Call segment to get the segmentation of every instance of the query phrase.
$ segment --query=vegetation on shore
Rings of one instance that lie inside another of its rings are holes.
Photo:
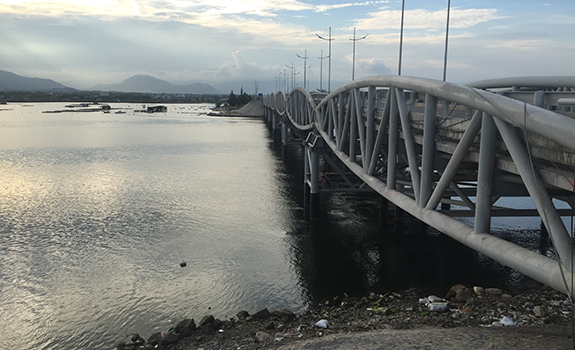
[[[231,107],[240,107],[247,104],[248,103],[252,100],[252,97],[246,93],[245,92],[242,87],[239,95],[234,94],[234,93],[232,89],[227,99],[228,106]]]
[[[78,90],[75,91],[0,91],[0,101],[11,103],[24,102],[96,102],[119,103],[212,103],[216,104],[226,100],[226,96],[218,94],[180,94],[158,93],[113,92],[91,91],[84,91]]]

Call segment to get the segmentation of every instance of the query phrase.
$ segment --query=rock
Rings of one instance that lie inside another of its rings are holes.
[[[456,296],[458,290],[467,288],[465,286],[460,284],[455,284],[457,285],[452,286],[446,295],[445,299],[450,299],[455,296]]]
[[[158,343],[162,346],[164,346],[176,343],[179,340],[178,335],[167,330],[165,330],[161,332],[161,339]]]
[[[212,333],[214,331],[213,327],[211,323],[207,323],[209,324],[205,324],[199,327],[203,333],[207,333],[205,334]]]
[[[252,315],[252,319],[257,320],[262,320],[271,317],[271,313],[269,312],[267,308],[264,309]]]
[[[274,329],[275,327],[274,323],[272,322],[270,322],[266,324],[264,328],[268,330]]]
[[[148,344],[150,344],[153,346],[157,345],[160,343],[161,337],[161,332],[156,332],[158,333],[155,333],[148,338]]]
[[[141,338],[139,334],[138,333],[134,333],[131,337],[131,341],[134,342],[136,342]]]
[[[250,316],[250,315],[247,311],[243,310],[241,311],[240,311],[236,314],[236,318],[237,316],[239,320],[244,319]]]
[[[116,347],[117,350],[124,350],[126,346],[126,343],[124,342],[120,342]]]
[[[281,321],[282,322],[288,322],[296,319],[296,314],[289,310],[285,309],[281,309],[274,312],[274,313]]]
[[[211,315],[207,316],[204,316],[200,322],[199,324],[199,328],[205,333],[210,333],[215,331],[221,328],[223,324],[222,320],[216,319]]]
[[[541,306],[535,306],[533,309],[533,311],[536,317],[541,317],[545,316],[545,309]]]
[[[503,291],[501,289],[497,288],[486,288],[485,291],[486,295],[489,296],[499,297],[503,295]]]
[[[192,335],[194,330],[197,328],[193,319],[184,319],[177,324],[175,328],[180,338],[188,337]]]
[[[466,288],[464,289],[459,289],[456,293],[454,300],[457,301],[462,302],[466,302],[473,298],[475,295],[474,291],[470,288]]]
[[[256,341],[259,342],[263,342],[271,338],[271,334],[264,332],[257,332],[255,335]]]
[[[212,325],[213,330],[218,330],[222,328],[224,324],[220,319],[215,319]]]
[[[486,295],[485,290],[485,289],[479,286],[474,286],[476,287],[473,287],[474,292],[477,296],[482,297]]]
[[[206,316],[204,316],[201,320],[198,325],[201,327],[208,324],[212,324],[215,320],[214,316],[210,315]]]

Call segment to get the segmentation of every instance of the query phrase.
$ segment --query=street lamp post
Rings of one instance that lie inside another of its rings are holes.
[[[321,50],[320,57],[319,56],[320,62],[320,91],[323,91],[322,82],[322,77],[323,67],[322,62],[323,64],[323,59],[329,58],[329,55],[324,57],[323,56],[323,50]]]
[[[329,27],[329,37],[327,38],[321,36],[317,34],[315,35],[319,38],[323,40],[325,40],[329,42],[329,49],[328,58],[329,56],[328,65],[328,92],[332,90],[330,89],[331,69],[331,41],[333,41],[335,39],[331,37],[331,27]]]
[[[446,27],[445,49],[444,58],[443,80],[444,81],[446,81],[447,58],[448,44],[449,29],[450,9],[450,0],[448,0],[447,16]]]
[[[295,86],[295,67],[292,61],[292,65],[290,66],[286,65],[286,67],[291,69],[292,71],[292,90]]]
[[[304,91],[306,88],[306,71],[308,67],[307,66],[307,59],[310,57],[307,57],[307,50],[304,50],[304,56],[300,56],[300,55],[296,53],[296,56],[300,58],[304,59],[304,64],[303,68],[304,74],[304,78],[303,76],[304,81],[303,85]]]
[[[366,38],[369,34],[367,34],[364,36],[360,38],[356,38],[356,29],[354,26],[354,34],[353,39],[349,39],[354,42],[353,43],[352,63],[352,82],[354,79],[355,61],[355,42]]]
[[[277,91],[281,90],[286,91],[285,82],[287,78],[284,76],[286,76],[285,67],[283,74],[282,71],[279,71],[280,77],[279,90]],[[283,75],[283,79],[282,81],[282,77]]]
[[[403,36],[404,18],[404,10],[405,0],[402,0],[402,10],[401,15],[400,34],[400,40],[399,55],[398,74],[399,75],[401,75],[402,57]]]

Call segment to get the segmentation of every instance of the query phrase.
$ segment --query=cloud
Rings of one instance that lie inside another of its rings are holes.
[[[404,28],[409,29],[444,29],[446,24],[446,10],[436,11],[430,11],[422,9],[406,10],[404,16]],[[450,28],[466,28],[474,26],[481,23],[502,18],[497,13],[497,9],[450,9]],[[369,18],[357,20],[355,26],[363,30],[378,29],[400,29],[401,20],[401,11],[396,11],[384,10],[378,12],[372,13]]]
[[[329,10],[335,9],[339,9],[349,7],[364,6],[380,4],[384,3],[388,3],[390,1],[366,1],[364,2],[347,3],[341,4],[321,5],[317,5],[314,10],[316,12],[325,12]]]
[[[314,6],[295,0],[203,0],[190,1],[168,0],[101,0],[97,1],[87,0],[59,0],[45,1],[33,0],[29,1],[23,0],[5,0],[0,5],[0,12],[7,13],[37,15],[43,14],[55,16],[73,14],[105,15],[109,17],[119,17],[134,16],[160,19],[165,18],[176,19],[183,14],[194,14],[208,17],[235,14],[246,14],[262,16],[275,16],[274,12],[281,10],[294,11],[310,10]]]

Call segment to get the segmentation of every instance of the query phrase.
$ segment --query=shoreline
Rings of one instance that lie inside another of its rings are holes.
[[[177,326],[152,335],[146,339],[135,335],[119,344],[115,349],[124,350],[150,349],[190,350],[243,349],[324,349],[318,344],[338,337],[340,342],[350,342],[355,343],[378,337],[388,339],[400,336],[390,347],[397,348],[406,341],[399,338],[414,339],[421,336],[431,337],[431,332],[440,338],[448,330],[458,329],[461,339],[477,342],[480,334],[490,334],[490,339],[498,338],[500,342],[511,341],[516,342],[530,334],[548,342],[556,342],[557,347],[551,345],[546,348],[563,349],[573,341],[571,337],[573,317],[571,303],[568,297],[545,286],[513,295],[495,288],[467,288],[457,284],[445,295],[446,303],[445,311],[433,311],[431,306],[423,304],[420,300],[431,296],[416,295],[411,292],[390,292],[383,295],[372,293],[361,298],[342,296],[316,304],[303,314],[297,315],[288,310],[269,311],[264,309],[252,314],[242,310],[228,320],[219,320],[210,315],[197,319],[182,320]],[[475,338],[461,335],[466,333],[479,335]],[[373,344],[381,344],[382,338]]]

